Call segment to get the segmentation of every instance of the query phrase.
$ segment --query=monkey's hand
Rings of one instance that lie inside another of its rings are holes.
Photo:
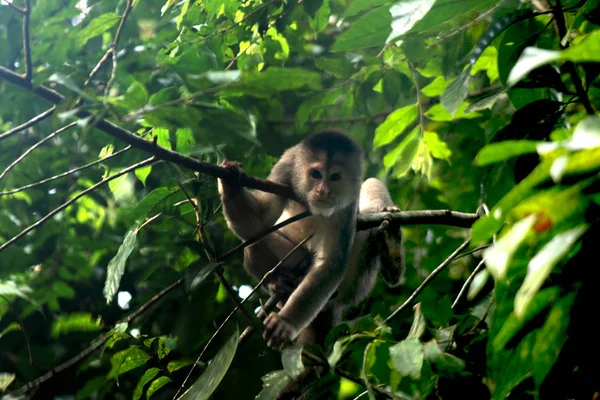
[[[401,210],[396,206],[386,206],[381,209],[381,212],[400,212]]]
[[[227,168],[233,173],[234,177],[233,179],[229,180],[218,179],[218,190],[222,198],[233,198],[240,192],[242,188],[240,184],[241,176],[245,174],[245,173],[242,167],[242,163],[225,159],[221,164],[221,167]]]
[[[297,329],[290,323],[284,319],[276,312],[271,312],[264,321],[265,328],[263,336],[269,347],[281,350],[289,344],[290,344],[297,334]]]

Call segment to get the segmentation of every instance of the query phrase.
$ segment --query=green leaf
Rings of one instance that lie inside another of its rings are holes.
[[[514,255],[535,223],[536,219],[536,215],[530,215],[516,223],[490,247],[484,250],[483,255],[486,265],[487,270],[493,275],[495,280],[500,281],[504,280],[509,266]]]
[[[71,299],[75,298],[76,294],[74,290],[69,285],[62,281],[57,281],[53,283],[52,288],[53,292],[60,298],[64,298]]]
[[[490,276],[489,270],[484,269],[475,275],[469,286],[467,297],[469,301],[473,300],[480,292],[485,286]]]
[[[496,4],[498,0],[461,0],[459,3],[454,0],[437,0],[435,3],[435,8],[430,12],[429,12],[417,22],[410,33],[423,32],[440,28],[441,25],[458,17],[474,10],[477,11],[486,11]]]
[[[471,77],[471,66],[469,65],[466,69],[453,80],[445,89],[441,97],[441,103],[448,112],[453,116],[466,98],[468,94]]]
[[[77,34],[76,38],[76,43],[78,50],[84,47],[88,40],[101,34],[107,31],[119,21],[121,17],[114,13],[105,13],[95,18],[83,29]]]
[[[289,376],[293,378],[299,376],[304,370],[304,365],[302,361],[302,354],[303,346],[288,346],[282,351],[281,358],[284,369]]]
[[[578,43],[563,51],[556,51],[541,49],[534,47],[529,47],[525,48],[518,61],[510,72],[507,82],[510,87],[525,77],[531,71],[543,65],[556,61],[569,61],[577,63],[586,62],[600,62],[600,31],[596,31],[585,37]]]
[[[177,190],[175,189],[172,190],[166,187],[162,187],[155,189],[151,192],[140,202],[132,213],[132,219],[139,220],[145,217],[152,209],[154,207],[172,193]]]
[[[32,293],[32,289],[26,285],[17,285],[17,283],[13,281],[0,281],[0,296],[15,296],[32,301],[34,301],[27,295]]]
[[[21,330],[21,326],[16,322],[12,322],[1,331],[3,332],[0,332],[0,339],[4,336],[10,332],[14,331],[18,331]]]
[[[384,122],[377,127],[375,131],[375,136],[373,142],[374,147],[377,148],[390,143],[395,139],[413,122],[418,118],[418,107],[415,103],[396,110],[387,116]]]
[[[517,317],[513,311],[505,320],[492,342],[492,347],[495,352],[501,352],[512,338],[530,321],[544,310],[556,302],[560,295],[561,290],[558,286],[554,286],[542,290],[537,293],[526,308],[524,313],[521,317]]]
[[[422,93],[429,97],[435,97],[441,95],[444,91],[448,84],[448,82],[445,77],[440,75],[440,76],[435,77],[435,79],[426,86],[421,89]]]
[[[299,107],[296,116],[296,126],[299,131],[309,120],[315,120],[321,118],[327,106],[335,104],[342,96],[342,89],[337,89],[335,90],[318,93],[304,101]]]
[[[169,130],[164,128],[155,128],[152,132],[157,141],[157,145],[169,149],[171,149]]]
[[[401,376],[410,377],[414,379],[420,379],[424,356],[424,349],[422,343],[417,339],[403,340],[390,348],[390,355],[393,367]]]
[[[0,391],[4,391],[14,380],[16,376],[16,374],[10,373],[0,373]]]
[[[537,332],[535,343],[532,350],[533,377],[537,388],[541,386],[544,380],[559,357],[562,348],[568,337],[567,331],[571,315],[571,311],[575,298],[575,293],[570,293],[554,304],[541,330]]]
[[[158,368],[151,368],[146,370],[144,374],[140,379],[137,384],[133,394],[133,400],[139,400],[143,394],[143,390],[146,384],[152,380],[161,370]]]
[[[136,176],[145,187],[146,185],[146,180],[152,170],[152,164],[141,168],[137,168],[134,172]]]
[[[65,315],[61,315],[52,323],[52,337],[57,338],[60,336],[74,332],[94,332],[102,329],[101,318],[99,317],[95,318],[89,313],[72,313]]]
[[[424,344],[424,359],[431,364],[435,365],[437,371],[444,373],[449,373],[461,371],[465,368],[466,364],[464,360],[440,350],[439,345],[435,339],[432,340]]]
[[[476,165],[481,166],[487,165],[503,161],[513,157],[536,152],[538,144],[542,142],[523,140],[509,140],[501,142],[489,144],[479,151],[476,157],[475,162]]]
[[[412,324],[408,334],[406,338],[407,340],[412,339],[418,339],[422,336],[425,331],[426,326],[425,323],[425,319],[421,310],[421,303],[418,303],[413,306],[414,315]]]
[[[130,346],[130,347],[116,353],[112,356],[110,361],[112,367],[107,376],[107,379],[111,379],[145,364],[151,357],[145,352],[136,346]]]
[[[391,31],[392,17],[389,10],[389,6],[382,6],[370,11],[353,22],[348,30],[338,36],[330,50],[333,52],[347,52],[362,48],[378,46],[383,46]]]
[[[174,361],[170,361],[167,365],[167,370],[171,373],[180,369],[191,365],[195,362],[191,360],[172,360]]]
[[[118,289],[121,278],[124,273],[127,260],[137,244],[137,230],[132,228],[126,235],[117,253],[109,262],[107,269],[107,273],[103,293],[108,305],[111,302]]]
[[[383,5],[390,2],[390,0],[352,0],[346,9],[343,14],[345,18],[346,17],[357,15],[363,11],[373,7]]]
[[[468,102],[463,102],[454,113],[453,115],[448,112],[445,107],[441,104],[436,104],[429,108],[425,113],[428,118],[434,121],[452,121],[460,119],[472,119],[479,118],[482,114],[472,111],[467,113],[466,110],[468,106]]]
[[[436,0],[404,0],[391,6],[389,10],[392,16],[391,26],[392,30],[386,41],[386,44],[398,38],[408,31],[420,20],[427,14],[434,4]]]
[[[263,72],[252,74],[245,74],[241,80],[235,84],[223,90],[224,95],[233,95],[248,94],[254,96],[269,96],[274,93],[289,90],[298,90],[305,87],[311,90],[319,90],[321,87],[321,74],[309,70],[298,68],[286,68],[272,67]]]
[[[150,399],[153,394],[161,388],[172,381],[169,377],[166,376],[162,376],[152,382],[147,391],[146,398]]]
[[[441,140],[436,132],[431,132],[425,131],[423,139],[428,151],[430,152],[432,156],[438,159],[449,160],[452,154],[451,150],[450,150],[445,142]]]
[[[207,368],[194,384],[181,396],[177,399],[186,400],[207,400],[218,386],[228,370],[237,348],[239,340],[239,332],[236,331],[220,350],[216,356],[211,361]]]
[[[181,128],[176,130],[176,150],[183,154],[189,154],[194,146],[196,145],[196,141],[190,128]]]
[[[556,235],[552,240],[545,245],[529,262],[525,279],[522,285],[519,289],[515,297],[515,307],[514,312],[517,317],[522,318],[533,298],[546,280],[550,274],[554,266],[564,257],[574,244],[589,227],[584,225]]]
[[[270,400],[277,399],[280,392],[286,385],[292,381],[292,378],[288,375],[286,371],[282,370],[277,370],[279,371],[274,371],[267,374],[261,378],[263,382],[263,388],[259,394],[255,398],[255,400]]]

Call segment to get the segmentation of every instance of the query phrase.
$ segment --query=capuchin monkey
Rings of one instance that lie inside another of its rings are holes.
[[[398,284],[404,269],[404,256],[401,233],[397,225],[394,230],[373,229],[356,233],[356,220],[358,212],[398,211],[383,183],[373,177],[362,184],[362,151],[354,141],[340,131],[326,130],[310,136],[286,151],[272,169],[267,179],[291,187],[303,204],[267,192],[246,190],[235,181],[219,180],[218,187],[223,203],[224,216],[230,229],[242,240],[247,240],[275,224],[310,209],[312,216],[288,225],[245,248],[243,265],[251,275],[259,280],[291,251],[295,246],[313,232],[313,237],[287,259],[267,285],[268,291],[285,293],[279,312],[271,312],[264,320],[264,337],[268,346],[281,349],[296,339],[299,345],[322,343],[330,329],[339,322],[343,311],[364,299],[374,286],[377,274],[382,267],[387,284]],[[221,165],[242,174],[241,164],[225,160]]]

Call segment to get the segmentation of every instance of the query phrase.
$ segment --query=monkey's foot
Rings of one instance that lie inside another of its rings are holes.
[[[265,329],[263,335],[263,337],[266,341],[269,347],[281,350],[287,345],[291,343],[296,334],[296,330],[290,323],[286,321],[276,312],[271,312],[264,321]]]
[[[381,209],[381,212],[400,212],[401,210],[396,206],[386,206]]]

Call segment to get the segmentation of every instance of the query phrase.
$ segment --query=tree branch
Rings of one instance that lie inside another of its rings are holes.
[[[412,302],[429,283],[446,267],[458,256],[460,252],[464,250],[470,243],[470,238],[462,244],[441,264],[432,271],[429,275],[409,297],[406,301],[391,314],[386,319],[383,323],[388,323],[397,315],[403,310],[409,306]]]
[[[54,113],[56,109],[56,105],[53,105],[50,109],[34,117],[28,121],[0,135],[0,141],[1,141],[32,126],[41,121],[49,117]]]
[[[123,149],[112,154],[95,161],[79,167],[74,168],[63,173],[47,178],[40,181],[36,182],[13,189],[2,192],[0,192],[0,196],[8,195],[32,188],[69,175],[82,170],[93,166],[108,160],[121,154],[133,148],[129,145]]]
[[[11,170],[20,162],[24,159],[32,152],[37,148],[58,135],[62,133],[75,126],[78,123],[75,121],[59,129],[42,139],[37,142],[29,148],[20,156],[16,159],[8,166],[6,168],[0,175],[0,180],[2,180],[10,170]]]
[[[30,19],[31,9],[30,0],[25,0],[24,16],[23,29],[23,47],[25,63],[25,70],[24,77],[27,81],[31,81],[32,73],[32,65],[30,43],[30,28],[29,30],[30,23]]]
[[[135,170],[136,169],[150,164],[156,162],[155,156],[126,168],[119,172],[109,177],[104,179],[90,187],[84,190],[43,217],[39,220],[23,230],[19,233],[0,246],[0,253],[9,246],[13,244],[30,232],[42,225],[55,215],[69,206],[82,197],[90,193],[110,181]]]

